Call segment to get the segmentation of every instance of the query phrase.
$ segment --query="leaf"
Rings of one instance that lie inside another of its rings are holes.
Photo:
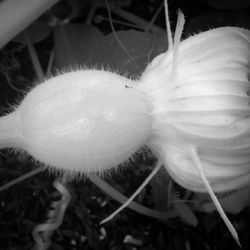
[[[113,33],[105,37],[102,42],[98,44],[93,55],[93,59],[94,61],[106,66],[108,65],[111,69],[117,70],[123,72],[127,72],[133,75],[140,75],[143,71],[149,62],[157,55],[166,51],[167,47],[167,38],[165,33],[161,32],[153,34],[149,33],[131,30],[129,31],[118,31],[115,36]]]
[[[160,210],[166,210],[168,207],[168,197],[169,191],[168,192],[169,184],[169,183],[171,179],[169,175],[168,175],[164,172],[159,172],[158,174],[154,176],[150,183],[151,187],[151,192],[155,209]]]
[[[56,27],[54,31],[55,49],[55,66],[60,69],[67,68],[71,67],[75,65],[87,65],[87,62],[91,61],[90,59],[94,51],[95,44],[101,41],[103,37],[103,35],[98,29],[91,25],[83,24],[69,24],[65,25]],[[93,66],[92,64],[88,66]]]
[[[250,199],[249,201],[250,193],[250,186],[247,186],[228,195],[219,199],[221,205],[225,211],[233,214],[237,214],[241,212],[242,210],[250,205]],[[206,212],[212,212],[216,210],[214,204],[211,202],[207,202],[202,205],[201,209]]]
[[[193,226],[197,226],[198,222],[198,220],[191,208],[190,208],[186,205],[184,201],[179,200],[175,202],[174,201],[173,205],[176,211],[180,216],[183,221],[189,225]]]
[[[12,41],[17,43],[26,44],[26,34],[29,38],[31,43],[35,44],[40,42],[47,38],[50,34],[52,30],[52,28],[42,22],[36,21],[27,28],[13,39]]]
[[[56,67],[61,68],[67,68],[73,65],[83,65],[91,67],[96,66],[103,66],[106,68],[123,73],[129,73],[133,75],[140,75],[144,69],[151,60],[157,55],[165,51],[167,47],[167,43],[165,33],[160,33],[154,34],[135,31],[122,31],[116,32],[116,35],[112,34],[105,36],[96,28],[94,26],[83,24],[69,24],[55,29],[55,55]]]

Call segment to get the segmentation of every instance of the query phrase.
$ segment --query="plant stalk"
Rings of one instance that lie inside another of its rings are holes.
[[[18,34],[22,31],[41,15],[54,5],[60,0],[5,0],[0,2],[0,49],[3,47]]]

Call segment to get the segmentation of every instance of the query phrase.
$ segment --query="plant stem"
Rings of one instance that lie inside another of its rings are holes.
[[[162,220],[164,220],[172,218],[178,216],[176,212],[174,211],[169,211],[163,212],[165,211],[160,211],[148,208],[136,202],[132,201],[127,207],[137,212],[147,216],[156,218]],[[128,199],[127,197],[119,192],[104,181],[96,175],[92,173],[92,175],[88,177],[89,179],[103,191],[105,192],[114,199],[122,204],[125,203]]]
[[[27,34],[25,34],[25,37],[27,46],[31,59],[32,63],[39,81],[42,81],[44,78],[44,73],[41,66],[39,59],[33,44],[31,43],[29,38]]]
[[[5,0],[0,2],[0,32],[1,36],[0,37],[0,49],[8,43],[12,39],[18,34],[22,31],[42,14],[50,8],[60,0]]]

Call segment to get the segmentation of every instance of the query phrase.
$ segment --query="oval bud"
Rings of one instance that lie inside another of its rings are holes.
[[[66,73],[53,77],[38,85],[29,92],[14,113],[19,125],[19,132],[12,146],[19,147],[25,150],[37,160],[49,166],[74,172],[80,172],[84,173],[88,172],[105,170],[122,163],[130,158],[140,147],[144,145],[151,131],[151,120],[150,113],[146,98],[142,92],[134,88],[133,81],[114,73],[98,70],[80,70]]]

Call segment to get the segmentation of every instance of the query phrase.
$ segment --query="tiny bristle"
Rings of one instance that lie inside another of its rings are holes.
[[[4,107],[1,107],[0,114],[0,116],[4,116],[9,114],[13,112],[14,111],[16,106],[14,106],[14,105],[10,103],[6,103]]]
[[[19,160],[27,162],[28,160],[28,154],[26,153],[27,152],[19,148],[13,147],[14,148],[9,148],[7,149],[8,153],[9,156],[12,157],[19,159]]]
[[[96,63],[94,64],[88,65],[84,65],[76,64],[61,68],[62,69],[55,69],[54,72],[47,75],[46,80],[48,80],[54,77],[62,75],[66,73],[68,73],[78,71],[90,70],[103,71],[113,73],[124,77],[130,80],[135,81],[139,79],[139,76],[135,74],[131,74],[131,73],[121,68],[115,68],[115,67],[108,64]],[[42,82],[40,82],[38,80],[37,84],[38,85]],[[26,93],[30,91],[25,91]],[[29,89],[30,90],[33,88]],[[35,87],[36,85],[35,86],[32,87]]]

